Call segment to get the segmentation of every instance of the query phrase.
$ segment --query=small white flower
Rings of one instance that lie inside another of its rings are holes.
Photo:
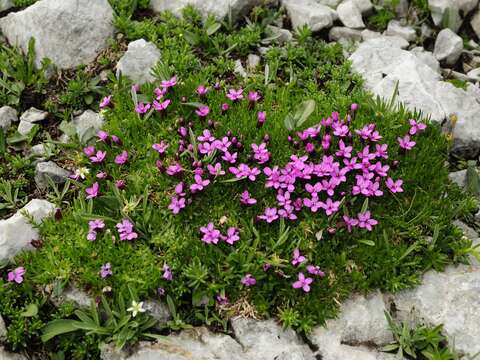
[[[132,312],[132,316],[135,317],[138,313],[142,313],[146,311],[147,310],[143,309],[143,302],[137,302],[133,300],[130,308],[127,309],[128,312]]]
[[[85,179],[86,177],[89,173],[90,172],[88,168],[82,167],[83,168],[76,169],[75,174],[76,177],[80,177],[81,179]]]

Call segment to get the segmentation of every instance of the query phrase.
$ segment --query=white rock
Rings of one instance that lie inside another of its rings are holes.
[[[148,300],[144,302],[143,307],[149,315],[157,321],[156,327],[160,327],[163,326],[171,319],[171,315],[169,310],[167,306],[162,302],[155,300]]]
[[[352,28],[364,28],[365,26],[362,17],[362,11],[354,0],[345,0],[340,4],[339,4],[336,10],[339,18],[343,24],[347,27]]]
[[[455,87],[449,83],[441,81],[441,76],[433,70],[419,58],[409,52],[396,47],[394,43],[381,39],[371,39],[359,45],[358,49],[350,57],[353,69],[364,77],[366,87],[375,94],[385,99],[390,99],[398,83],[398,93],[396,97],[396,102],[402,102],[410,109],[417,109],[430,116],[433,121],[442,122],[454,114],[458,117],[453,133],[454,140],[452,149],[452,153],[459,156],[469,158],[475,158],[480,153],[480,119],[477,114],[480,113],[480,107],[475,98],[463,90]]]
[[[46,162],[40,162],[36,164],[35,173],[35,182],[39,189],[43,190],[48,187],[48,178],[50,178],[54,183],[59,184],[63,184],[66,180],[70,174],[70,172],[60,167],[55,163],[51,161]]]
[[[28,135],[30,132],[36,125],[33,123],[25,121],[20,121],[19,125],[17,129],[18,133],[19,133],[22,135]]]
[[[104,123],[103,117],[99,114],[91,110],[87,110],[80,115],[74,118],[73,123],[76,129],[76,132],[79,139],[82,139],[87,132],[92,130],[96,131],[100,130]]]
[[[261,59],[258,55],[254,54],[249,54],[247,58],[247,69],[250,71],[255,71],[260,65]]]
[[[298,28],[307,25],[313,32],[318,31],[324,28],[328,28],[332,26],[334,21],[338,18],[337,13],[329,7],[318,3],[313,0],[282,0],[282,4],[286,9],[291,21],[293,28]]]
[[[362,39],[362,32],[358,30],[349,28],[347,27],[332,27],[329,32],[329,40],[332,41],[338,41],[342,39],[344,39],[352,41],[361,41]]]
[[[40,222],[54,211],[55,205],[45,200],[33,199],[26,206],[11,217],[5,220],[0,220],[0,260],[12,258],[18,253],[23,250],[30,250],[34,249],[30,242],[33,240],[38,240],[39,236],[38,230],[29,223],[29,219],[22,214],[26,212],[32,217],[35,222]]]
[[[352,345],[367,344],[374,344],[378,346],[382,346],[390,343],[393,339],[384,312],[387,310],[381,292],[375,292],[366,297],[359,295],[353,297],[342,304],[339,313],[339,318],[328,320],[325,326],[320,326],[315,328],[309,338],[312,343],[318,347],[321,358],[330,360],[337,359],[382,359],[381,354],[374,351]]]
[[[477,10],[477,11],[474,16],[473,16],[471,21],[470,24],[476,35],[480,38],[480,10]]]
[[[262,1],[258,0],[177,0],[173,1],[169,0],[151,0],[150,3],[151,8],[156,12],[170,11],[177,16],[182,16],[182,10],[188,5],[192,5],[200,11],[200,12],[205,20],[210,14],[221,20],[227,17],[230,13],[233,20],[236,21],[247,15],[250,10],[255,6],[259,5]]]
[[[410,42],[415,41],[416,37],[416,33],[414,29],[413,28],[409,26],[405,26],[401,25],[399,21],[395,20],[391,20],[388,24],[387,30],[386,30],[385,34],[387,35],[394,36],[398,36]]]
[[[127,51],[118,62],[116,67],[117,71],[117,76],[121,73],[131,79],[134,83],[141,84],[152,82],[156,79],[152,74],[152,69],[157,63],[161,57],[160,51],[154,43],[148,42],[143,39],[140,39],[129,43]]]
[[[27,358],[23,355],[15,353],[11,353],[6,351],[0,346],[0,360],[27,360]]]
[[[51,295],[50,300],[57,308],[63,304],[68,302],[73,304],[77,308],[86,308],[91,306],[92,298],[84,291],[74,286],[68,286],[63,290],[61,294],[57,295]]]
[[[244,78],[248,77],[248,75],[241,62],[241,60],[237,59],[234,63],[234,73],[235,73],[241,77]]]
[[[445,61],[447,64],[452,65],[458,60],[462,52],[463,48],[463,39],[451,30],[447,28],[440,31],[436,38],[435,45],[433,53],[437,60],[441,61]]]
[[[434,71],[440,74],[441,70],[440,65],[438,61],[435,57],[432,52],[427,51],[422,47],[416,47],[412,49],[411,48],[411,52],[424,63],[428,66]]]
[[[20,121],[24,121],[32,123],[34,123],[42,121],[46,119],[48,115],[48,112],[37,109],[33,107],[31,107],[31,108],[24,112],[20,117]]]
[[[461,171],[451,172],[448,176],[449,180],[458,185],[459,187],[464,188],[466,183],[466,176],[467,170],[459,170]]]
[[[467,76],[473,79],[475,79],[476,82],[480,81],[480,68],[477,68],[472,70],[467,73]]]
[[[476,99],[477,103],[480,103],[480,88],[478,84],[467,83],[467,88],[466,90],[467,94],[468,94]]]
[[[0,12],[6,11],[14,6],[14,4],[12,0],[0,0]]]
[[[3,319],[1,315],[0,316],[0,344],[4,342],[7,336],[7,330]]]
[[[245,359],[268,360],[280,358],[289,359],[314,360],[313,354],[309,347],[301,341],[297,334],[292,329],[283,330],[281,326],[276,323],[272,320],[264,321],[260,321],[239,317],[231,319],[231,323],[236,340],[241,344],[246,354]]]
[[[457,2],[458,8],[462,11],[464,15],[468,14],[468,13],[477,7],[479,0],[456,0]]]
[[[397,6],[396,4],[395,10],[396,14],[400,17],[406,17],[406,16],[408,12],[409,4],[408,0],[399,0]],[[379,3],[379,5],[384,6],[392,3],[391,0],[380,0]]]
[[[455,350],[459,351],[466,355],[471,356],[480,351],[480,326],[480,299],[478,295],[480,291],[480,269],[466,266],[453,267],[449,266],[443,274],[435,271],[429,271],[424,275],[422,285],[411,290],[401,292],[395,296],[394,301],[397,311],[397,316],[401,319],[411,318],[411,314],[433,326],[443,324],[443,333],[447,336],[450,345],[455,346]]]
[[[40,66],[42,58],[48,58],[61,69],[73,68],[78,65],[92,62],[101,50],[107,47],[107,40],[114,35],[113,18],[113,11],[107,0],[41,0],[24,10],[10,14],[0,20],[0,28],[10,43],[19,45],[23,51],[27,51],[30,37],[35,37],[36,66]]]
[[[428,0],[429,7],[433,21],[436,26],[443,26],[444,20],[448,17],[450,17],[450,25],[453,26],[452,30],[457,31],[462,23],[459,13],[458,5],[457,0]]]
[[[281,28],[276,26],[270,25],[267,26],[267,31],[272,35],[270,36],[274,36],[276,41],[280,44],[282,44],[290,42],[293,40],[293,36],[291,32],[289,30]]]
[[[317,3],[331,7],[332,9],[336,9],[338,5],[342,0],[317,0]]]
[[[5,132],[9,129],[12,123],[18,121],[17,112],[16,110],[8,106],[4,106],[0,108],[0,129],[1,129]]]
[[[101,352],[101,359],[104,360],[196,360],[242,360],[249,359],[244,354],[239,343],[235,341],[232,337],[222,334],[214,334],[204,327],[200,327],[182,331],[181,333],[168,336],[165,340],[160,340],[156,343],[140,342],[133,350],[131,355],[124,350],[122,351],[118,350],[111,344],[102,347]]]

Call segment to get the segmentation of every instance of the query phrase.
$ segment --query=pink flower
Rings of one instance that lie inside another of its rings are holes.
[[[7,274],[7,281],[10,282],[15,282],[18,284],[22,283],[24,281],[23,277],[26,272],[26,271],[24,267],[17,267],[17,268]]]
[[[227,95],[226,95],[230,100],[235,101],[243,99],[243,88],[242,90],[241,88],[237,90],[233,89],[229,89]]]
[[[409,133],[411,135],[415,135],[417,132],[422,131],[426,129],[427,125],[423,123],[417,123],[416,120],[412,119],[410,119],[409,122],[410,126]]]
[[[109,277],[113,275],[113,273],[111,269],[111,264],[109,263],[105,263],[107,264],[102,265],[100,270],[100,274],[101,278],[105,278]]]
[[[402,183],[403,185],[403,180],[400,179],[395,181],[391,178],[387,178],[386,182],[385,183],[389,190],[393,193],[403,192]]]
[[[370,211],[366,211],[366,212],[358,214],[358,225],[360,228],[364,228],[368,230],[368,231],[372,231],[372,226],[378,225],[378,221],[372,218],[371,219],[371,215]]]
[[[175,186],[175,192],[178,196],[183,197],[186,195],[184,187],[184,183],[182,181]]]
[[[158,152],[158,153],[162,155],[165,154],[166,150],[167,149],[169,145],[163,141],[159,142],[161,143],[157,143],[152,145],[152,149],[153,149]]]
[[[85,192],[86,190],[87,195],[86,199],[91,199],[96,198],[99,194],[99,186],[98,182],[95,182],[90,188],[86,188]]]
[[[99,105],[99,108],[102,109],[109,106],[111,103],[112,95],[108,95],[110,96],[105,96],[101,101]]]
[[[166,173],[171,176],[174,176],[183,172],[183,167],[178,163],[174,163],[167,167]]]
[[[248,99],[250,103],[255,103],[259,101],[261,97],[260,96],[257,91],[250,91],[248,95]]]
[[[345,146],[343,140],[340,140],[339,143],[339,150],[334,154],[340,157],[349,158],[351,158],[351,153],[353,149],[353,147],[351,146]]]
[[[347,227],[347,231],[350,232],[352,231],[352,227],[357,226],[358,224],[358,220],[354,218],[350,218],[349,216],[345,215],[344,214],[343,219]]]
[[[178,198],[177,196],[173,196],[175,197],[172,197],[171,202],[168,207],[171,211],[172,209],[173,214],[178,214],[181,210],[181,209],[185,208],[186,204],[186,202],[185,198]]]
[[[233,245],[235,242],[240,240],[239,233],[238,229],[234,227],[229,227],[227,231],[227,235],[225,236],[225,240],[228,244]]]
[[[198,136],[198,138],[197,139],[202,142],[212,142],[216,139],[215,138],[211,133],[210,130],[206,129],[204,129],[202,133],[202,135]]]
[[[416,144],[416,142],[412,140],[411,140],[409,135],[407,135],[403,138],[398,137],[397,139],[400,147],[401,148],[407,150],[411,150]]]
[[[235,153],[231,154],[229,151],[225,151],[224,156],[223,154],[222,159],[229,163],[234,164],[237,160],[237,153]]]
[[[322,202],[320,201],[319,201],[318,197],[314,196],[310,199],[311,198],[307,198],[303,199],[303,205],[308,208],[309,208],[311,212],[317,212],[322,206],[321,207]]]
[[[91,232],[88,232],[87,236],[87,240],[90,241],[95,241],[97,237],[97,233],[93,231],[89,231]]]
[[[103,220],[101,219],[97,219],[95,220],[89,221],[88,226],[89,224],[89,231],[95,231],[100,230],[104,228],[105,228],[105,224]]]
[[[120,179],[115,181],[115,187],[121,190],[125,188],[126,186],[126,181],[122,179]]]
[[[376,157],[381,157],[387,159],[388,159],[388,154],[387,147],[388,149],[388,144],[375,144],[376,151],[375,154]]]
[[[316,275],[322,277],[326,276],[324,272],[320,270],[319,266],[309,265],[307,265],[307,270],[309,274]]]
[[[219,294],[216,296],[216,300],[219,305],[227,305],[229,302],[228,297],[224,296],[226,295]]]
[[[210,164],[207,165],[207,168],[209,172],[212,176],[221,176],[225,175],[225,171],[222,168],[220,163],[216,163],[214,166]]]
[[[229,105],[227,103],[223,103],[221,106],[222,113],[224,113],[228,111],[229,109]]]
[[[151,106],[149,103],[145,104],[141,102],[136,105],[135,110],[138,114],[144,114],[148,112],[150,110]]]
[[[94,146],[88,146],[83,149],[84,154],[88,157],[90,157],[95,153],[95,149]]]
[[[271,223],[276,220],[278,219],[278,217],[277,208],[269,208],[267,207],[262,215],[258,216],[258,218],[267,222],[267,223]]]
[[[251,197],[250,193],[246,190],[240,194],[240,202],[244,205],[253,205],[257,203],[257,200]]]
[[[168,99],[162,102],[159,102],[155,100],[153,102],[153,107],[154,107],[156,111],[165,111],[168,107],[170,105],[171,101],[172,100]]]
[[[157,88],[154,89],[154,93],[155,95],[157,100],[158,100],[162,99],[165,94],[166,94],[167,90],[166,88],[161,88],[163,89]]]
[[[99,151],[101,150],[97,151],[95,155],[90,157],[91,162],[94,163],[102,163],[104,160],[107,154],[107,152],[105,151]]]
[[[327,216],[329,216],[338,211],[340,203],[340,201],[332,201],[332,199],[331,198],[327,198],[326,202],[320,202],[320,206],[325,210]]]
[[[291,262],[293,266],[296,266],[306,261],[306,258],[300,254],[300,250],[297,248],[296,247],[293,251],[293,259]]]
[[[200,117],[205,117],[209,114],[210,110],[208,106],[201,106],[194,112]]]
[[[256,284],[256,280],[252,275],[248,273],[241,279],[241,283],[246,286],[252,286]]]
[[[207,186],[210,184],[210,180],[207,179],[205,180],[202,179],[201,175],[196,174],[194,177],[194,179],[195,183],[190,186],[190,190],[194,193],[201,191]]]
[[[173,274],[170,267],[166,264],[164,264],[162,269],[163,271],[164,272],[162,277],[166,280],[168,281],[172,281],[173,277]]]
[[[205,96],[207,93],[209,89],[203,85],[200,85],[198,86],[196,91],[199,96]]]
[[[174,76],[169,80],[163,80],[161,83],[160,87],[167,89],[173,87],[177,84],[177,80],[176,76]]]
[[[203,235],[201,240],[206,243],[209,244],[214,243],[212,244],[217,244],[218,242],[221,238],[221,234],[219,230],[215,228],[214,224],[210,222],[207,226],[202,227],[201,226],[200,231]]]
[[[128,162],[128,152],[124,150],[121,154],[116,156],[114,162],[118,165],[122,165]]]
[[[259,145],[255,144],[251,144],[251,147],[253,151],[254,155],[254,159],[258,161],[259,164],[263,164],[269,161],[270,159],[270,153],[267,149],[267,145],[266,143],[262,143]]]
[[[120,240],[132,240],[137,239],[138,235],[134,230],[134,225],[127,219],[123,219],[121,222],[116,225],[116,227],[120,236]]]
[[[313,281],[313,279],[311,278],[305,278],[305,276],[301,271],[298,275],[298,280],[292,284],[292,287],[296,289],[302,288],[304,292],[309,292],[310,290],[310,285]]]
[[[108,139],[109,134],[106,132],[101,130],[97,132],[97,136],[99,139],[99,141],[107,141]]]

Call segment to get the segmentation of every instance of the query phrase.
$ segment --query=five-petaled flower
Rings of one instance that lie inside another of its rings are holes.
[[[18,284],[22,283],[24,280],[24,278],[23,277],[26,272],[26,269],[23,267],[18,267],[13,270],[7,273],[7,281],[10,282],[15,282]]]
[[[310,290],[310,285],[313,281],[313,279],[308,277],[306,278],[304,274],[301,271],[298,275],[298,280],[293,283],[292,286],[293,288],[297,289],[302,288],[304,292],[309,292]]]
[[[131,307],[130,306],[127,310],[128,312],[132,312],[132,316],[135,318],[136,317],[138,313],[143,313],[146,311],[143,307],[143,302],[137,302],[134,300],[132,300]]]

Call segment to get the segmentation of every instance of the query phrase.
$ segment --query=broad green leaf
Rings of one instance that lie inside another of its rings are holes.
[[[357,242],[362,243],[369,246],[375,246],[375,242],[371,240],[360,240]]]
[[[364,202],[361,209],[361,213],[365,213],[368,209],[369,202],[368,198],[365,198]]]
[[[0,156],[3,155],[6,151],[6,139],[4,131],[0,127]]]
[[[287,130],[292,131],[295,129],[296,125],[296,123],[294,118],[290,113],[288,114],[287,114],[284,120],[284,125]]]
[[[298,106],[294,118],[295,116],[296,122],[296,127],[300,127],[309,117],[313,112],[315,109],[316,104],[314,100],[310,99],[303,102]]]
[[[79,330],[77,326],[79,322],[74,320],[66,320],[60,319],[62,320],[54,320],[48,323],[42,330],[42,334],[41,338],[44,343],[56,336],[66,333],[75,331]]]
[[[26,307],[25,311],[21,313],[21,316],[24,317],[33,317],[37,315],[38,313],[38,307],[36,304],[32,303]]]
[[[470,194],[474,195],[475,196],[480,196],[480,177],[477,171],[476,166],[476,162],[474,161],[469,161],[468,164],[466,175],[466,191]]]
[[[221,24],[219,23],[214,23],[207,28],[206,32],[208,36],[210,36],[217,32],[221,27]]]

